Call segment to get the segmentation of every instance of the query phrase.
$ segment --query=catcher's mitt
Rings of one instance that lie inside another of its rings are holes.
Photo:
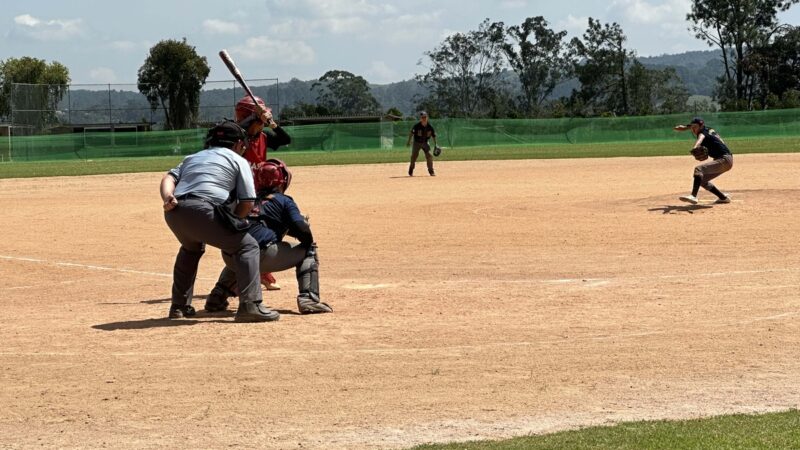
[[[708,154],[708,150],[705,146],[701,146],[699,147],[693,148],[690,152],[694,157],[696,160],[701,161],[707,160],[709,156]]]
[[[437,146],[436,145],[433,151],[433,155],[437,157],[441,155],[442,151],[441,147]]]

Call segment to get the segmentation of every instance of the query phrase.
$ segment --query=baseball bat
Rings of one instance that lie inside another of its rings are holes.
[[[219,52],[220,57],[234,77],[244,90],[248,96],[252,99],[254,104],[257,108],[263,112],[265,112],[261,107],[257,101],[254,95],[246,82],[243,77],[240,71],[228,53],[225,49],[224,49]]]

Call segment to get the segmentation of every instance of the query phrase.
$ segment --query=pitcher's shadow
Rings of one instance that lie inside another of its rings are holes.
[[[714,208],[710,205],[664,205],[663,207],[649,208],[648,211],[653,212],[660,211],[664,214],[674,214],[683,212],[691,214],[694,214],[695,211]]]

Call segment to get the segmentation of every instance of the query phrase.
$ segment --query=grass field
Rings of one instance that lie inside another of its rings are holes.
[[[691,141],[681,144],[674,142],[618,143],[583,145],[508,146],[446,149],[440,159],[444,161],[577,158],[671,156],[687,154]],[[0,178],[16,178],[62,176],[74,176],[121,173],[133,173],[165,171],[175,166],[184,157],[141,157],[143,158],[51,161],[0,163]],[[283,159],[289,166],[302,166],[395,163],[408,161],[408,150],[376,150],[321,152],[274,152],[270,155]],[[800,152],[800,138],[730,139],[728,143],[735,154]]]
[[[438,445],[425,445],[414,447],[415,450],[476,450],[599,449],[635,450],[640,449],[683,449],[706,450],[731,449],[800,449],[800,411],[793,410],[788,412],[759,415],[732,415],[705,419],[678,421],[655,421],[622,423],[611,427],[594,427],[539,436],[525,437],[497,442],[487,441]]]

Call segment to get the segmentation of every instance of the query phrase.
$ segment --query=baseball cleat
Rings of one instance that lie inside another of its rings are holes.
[[[685,196],[680,196],[679,199],[680,200],[691,204],[694,205],[698,204],[698,198],[693,195],[687,195]]]
[[[168,319],[180,319],[188,317],[195,317],[196,313],[195,309],[190,305],[181,306],[177,305],[171,305],[169,312]]]
[[[731,203],[731,199],[730,196],[726,195],[724,198],[720,198],[715,201],[714,203],[717,204],[727,204]]]

